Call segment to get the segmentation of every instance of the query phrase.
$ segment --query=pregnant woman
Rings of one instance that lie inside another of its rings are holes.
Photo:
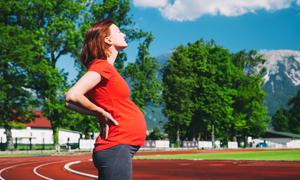
[[[87,67],[87,71],[66,94],[66,107],[84,114],[97,116],[101,127],[100,133],[95,142],[93,152],[93,161],[94,165],[98,170],[98,177],[102,180],[128,180],[132,179],[132,158],[139,148],[144,145],[146,136],[146,125],[143,113],[139,109],[130,98],[130,90],[127,83],[118,72],[114,66],[115,61],[119,51],[127,47],[125,39],[125,34],[121,32],[119,28],[110,20],[104,20],[93,25],[86,32],[82,50],[81,63]]]

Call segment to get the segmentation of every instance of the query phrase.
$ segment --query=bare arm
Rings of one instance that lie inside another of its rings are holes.
[[[75,104],[71,102],[66,102],[66,107],[70,109],[85,115],[92,115],[98,117],[99,117],[99,113],[94,111],[89,111],[91,110],[86,109],[81,106],[77,104]]]
[[[108,119],[112,121],[115,125],[119,125],[118,124],[110,114],[100,107],[91,102],[84,94],[97,85],[101,80],[101,76],[97,73],[92,71],[87,71],[76,83],[66,94],[66,107],[81,113],[86,114],[90,114],[98,116],[98,117],[103,116]]]
[[[90,101],[84,94],[95,86],[100,82],[101,78],[99,74],[95,72],[86,72],[77,82],[66,94],[66,107],[72,109],[75,107],[74,111],[75,110],[79,109],[74,106],[74,105],[78,105],[87,110],[88,111],[96,112],[100,113],[104,111],[103,109],[97,106]]]

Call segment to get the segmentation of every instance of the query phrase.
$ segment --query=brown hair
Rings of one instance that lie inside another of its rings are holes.
[[[84,42],[81,54],[81,63],[86,67],[95,59],[107,59],[107,58],[110,53],[108,49],[111,46],[104,42],[104,38],[108,36],[110,36],[110,31],[109,27],[113,24],[113,21],[109,19],[105,19],[105,20],[98,22],[94,24],[86,31],[85,35]]]

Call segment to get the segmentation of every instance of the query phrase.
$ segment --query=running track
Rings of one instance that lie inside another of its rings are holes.
[[[133,180],[146,179],[157,180],[185,180],[208,179],[300,179],[300,162],[274,161],[216,161],[194,160],[133,160]],[[95,179],[91,177],[96,177],[97,172],[90,160],[92,155],[74,155],[72,156],[58,156],[24,157],[6,157],[0,158],[0,180],[17,180],[21,179],[38,180],[44,179],[51,180],[72,180]],[[202,153],[207,151],[179,151],[173,152],[169,151],[161,152],[140,152],[136,155],[156,154],[191,153]],[[80,173],[84,175],[78,175],[77,173]]]

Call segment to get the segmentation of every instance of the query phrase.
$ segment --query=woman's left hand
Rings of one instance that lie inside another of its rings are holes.
[[[100,131],[100,135],[102,139],[107,139],[109,131],[109,121],[105,120],[101,120],[100,123],[100,129],[101,127]]]

